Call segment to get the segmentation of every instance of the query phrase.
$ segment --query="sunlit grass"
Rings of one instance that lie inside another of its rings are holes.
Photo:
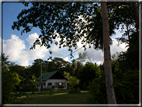
[[[52,95],[60,95],[69,94],[67,93],[57,93],[55,94]]]
[[[88,93],[88,91],[81,91],[81,93]]]

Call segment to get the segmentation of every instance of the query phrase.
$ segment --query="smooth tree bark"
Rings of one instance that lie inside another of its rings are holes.
[[[112,71],[111,63],[110,52],[110,45],[109,30],[109,22],[108,18],[107,7],[106,2],[102,2],[101,5],[102,16],[103,32],[103,37],[104,53],[104,66],[105,76],[106,86],[107,100],[108,104],[116,104],[116,100],[113,86],[113,82]]]

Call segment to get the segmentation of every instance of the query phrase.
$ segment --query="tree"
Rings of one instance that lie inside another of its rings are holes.
[[[139,102],[139,71],[137,70],[123,69],[122,71],[123,65],[122,68],[118,60],[115,60],[115,62],[113,74],[114,86],[113,84],[115,91],[116,99],[118,104],[138,104]],[[106,104],[107,102],[107,95],[103,93],[107,92],[106,91],[105,82],[104,80],[105,76],[104,72],[105,71],[101,72],[100,77],[96,78],[94,78],[92,82],[91,82],[89,86],[89,90],[90,94],[89,101],[88,103],[102,104]]]
[[[8,71],[9,71],[9,68],[8,68],[10,61],[7,61],[9,56],[5,56],[5,53],[2,53],[2,57],[1,55],[2,60],[1,58],[2,69],[4,69]]]
[[[36,79],[35,75],[32,75],[32,79],[31,77],[30,82],[33,95],[36,89],[36,87],[38,83],[36,80]]]
[[[54,40],[58,37],[56,33],[58,33],[61,39],[59,42],[59,48],[67,46],[69,47],[69,51],[71,51],[71,57],[72,55],[72,49],[70,48],[74,47],[77,48],[77,46],[76,42],[82,39],[82,42],[84,49],[88,43],[90,48],[92,44],[93,45],[95,49],[103,49],[103,41],[101,13],[101,8],[99,4],[97,3],[78,3],[74,2],[64,3],[49,3],[51,2],[45,3],[40,3],[34,2],[31,4],[31,8],[23,10],[22,11],[17,17],[18,21],[14,22],[12,28],[13,29],[15,29],[20,30],[20,26],[24,28],[21,32],[22,35],[25,32],[29,32],[31,31],[33,27],[39,27],[41,30],[41,34],[37,40],[34,43],[32,48],[35,48],[36,45],[46,46],[48,50],[49,49],[52,43],[58,44],[57,40],[54,43]],[[109,26],[110,25],[110,36],[115,33],[114,29],[118,28],[121,24],[125,22],[129,22],[134,23],[134,16],[131,10],[132,10],[132,3],[110,3],[112,2],[108,3]],[[84,21],[81,19],[77,17],[79,16],[83,17]],[[30,3],[24,3],[26,7]],[[110,44],[111,42],[111,37],[110,39]],[[124,13],[128,13],[127,15]],[[86,34],[87,36],[83,35]],[[41,43],[40,41],[41,38]]]
[[[80,85],[81,89],[87,89],[89,85],[93,79],[98,77],[100,73],[100,71],[99,67],[98,67],[92,63],[88,62],[83,66],[83,67],[81,71],[79,71],[79,76],[78,77],[80,81],[79,87]]]
[[[101,15],[100,10],[101,10],[100,6],[96,3],[75,3],[77,2],[62,3],[56,2],[58,3],[49,3],[51,2],[45,3],[41,3],[33,2],[31,8],[26,10],[22,10],[22,12],[17,16],[18,20],[19,21],[14,22],[12,28],[13,29],[15,29],[20,30],[20,26],[24,28],[21,32],[22,35],[25,32],[29,32],[31,31],[33,27],[38,27],[38,25],[41,30],[41,34],[37,40],[36,40],[31,48],[32,49],[34,49],[36,45],[46,46],[48,50],[50,48],[52,43],[58,44],[57,40],[54,43],[54,40],[58,37],[56,33],[58,33],[61,40],[59,42],[59,48],[61,48],[61,46],[65,47],[69,47],[69,49],[68,49],[71,53],[71,58],[72,56],[72,47],[78,48],[77,47],[77,42],[81,39],[82,39],[81,43],[83,44],[84,49],[86,49],[86,44],[90,44],[89,45],[90,48],[92,44],[93,45],[95,49],[102,49],[103,47],[102,32],[102,26]],[[110,32],[111,36],[114,32],[115,27],[113,22],[114,21],[110,20],[110,28],[111,26]],[[85,20],[85,21],[84,21],[77,16],[82,16]],[[30,3],[24,3],[26,7]],[[85,34],[87,35],[89,36],[85,36]],[[49,11],[48,12],[48,13],[45,12]],[[40,41],[41,38],[41,43]]]
[[[16,87],[17,84],[18,86],[21,80],[20,81],[19,76],[16,72],[12,73],[8,72],[3,72],[2,83],[2,87],[3,85],[2,89],[3,91],[2,92],[3,102],[4,104],[8,103],[12,103],[10,102],[14,99],[14,95],[12,93]]]
[[[139,93],[138,89],[139,87],[139,72],[135,67],[134,71],[133,69],[129,69],[130,67],[125,64],[127,64],[127,60],[122,60],[119,53],[118,55],[117,53],[118,57],[114,60],[112,60],[113,64],[112,64],[114,67],[113,73],[114,81],[114,87],[116,95],[118,105],[119,104],[135,104],[137,103],[138,105],[139,99],[138,100]],[[124,57],[123,55],[123,59],[125,59]],[[131,79],[132,78],[134,79]]]
[[[3,60],[2,61],[2,91],[3,89],[2,94],[2,100],[3,104],[10,103],[11,103],[14,98],[14,94],[12,94],[12,93],[16,87],[17,84],[18,86],[21,80],[19,79],[19,75],[15,72],[11,72],[8,67],[7,65],[9,65],[9,61],[6,60],[8,60],[8,56],[5,56],[4,52],[2,55],[2,59],[5,59]]]
[[[9,64],[9,68],[11,72],[13,71],[17,73],[18,75],[23,77],[24,78],[25,78],[25,74],[26,70],[25,72],[26,68],[23,66],[22,66],[15,64]]]
[[[122,60],[125,59],[125,56],[121,57],[120,58],[121,54],[117,54],[115,59],[112,60],[112,64],[114,67],[113,71],[114,83],[114,87],[116,95],[118,105],[119,104],[135,104],[137,103],[138,105],[139,99],[138,100],[139,93],[139,72],[136,68],[134,69],[130,69],[130,66],[127,65],[127,60]],[[134,59],[133,60],[134,62]],[[132,78],[134,79],[131,79]]]
[[[137,16],[138,16],[138,11],[139,3],[137,2],[130,2],[128,3],[116,3],[118,4],[112,3],[107,3],[109,8],[111,8],[111,10],[113,10],[112,16],[113,14],[114,23],[115,21],[118,28],[119,28],[120,24],[122,26],[121,29],[122,36],[119,38],[116,39],[120,42],[118,43],[126,43],[128,48],[126,52],[121,53],[119,60],[121,62],[120,64],[124,71],[125,70],[128,68],[135,70],[135,69],[139,69],[139,38],[139,33],[138,20],[139,20]],[[126,31],[125,29],[126,27]],[[136,60],[133,60],[134,59]]]
[[[22,10],[22,12],[17,16],[18,20],[18,21],[14,22],[12,28],[13,29],[21,30],[20,29],[20,27],[23,27],[23,31],[22,29],[21,34],[25,32],[29,32],[31,31],[33,27],[39,27],[41,30],[41,34],[38,39],[34,42],[33,47],[30,49],[34,49],[36,45],[40,45],[42,46],[44,45],[48,49],[50,48],[52,43],[58,44],[57,40],[54,43],[54,40],[58,37],[56,33],[58,33],[61,40],[59,42],[59,48],[66,46],[70,48],[68,49],[71,53],[71,58],[72,56],[72,47],[78,48],[77,47],[77,43],[81,38],[84,49],[86,49],[86,44],[89,44],[89,47],[94,46],[94,49],[103,49],[103,46],[105,46],[105,50],[104,54],[106,54],[108,48],[111,43],[111,38],[109,38],[111,35],[115,33],[113,29],[116,29],[116,25],[120,25],[122,21],[124,22],[127,16],[126,16],[122,18],[118,15],[119,16],[113,16],[113,12],[118,13],[110,8],[108,10],[109,20],[108,24],[110,25],[109,34],[107,34],[107,40],[105,41],[103,38],[102,28],[104,24],[102,25],[103,20],[101,18],[101,8],[99,4],[97,3],[77,3],[73,2],[65,3],[58,3],[60,2],[54,3],[49,3],[51,2],[45,3],[41,3],[33,2],[30,8],[26,10]],[[110,52],[109,50],[106,57],[105,55],[105,59],[108,61],[110,57]],[[24,3],[26,7],[30,3]],[[121,13],[120,9],[118,7],[119,13]],[[121,7],[122,6],[115,4],[119,7]],[[102,45],[105,44],[104,42],[108,43],[106,44],[108,45]],[[110,79],[112,79],[112,77],[110,74]],[[79,18],[80,15],[83,18]],[[118,20],[113,20],[116,18]],[[106,7],[106,11],[107,13],[107,9]],[[109,63],[111,65],[110,60]],[[106,65],[105,68],[106,70]]]
[[[77,72],[75,72],[77,68],[77,64],[75,59],[73,59],[70,67],[71,71],[71,75],[74,76],[75,76],[75,73]]]
[[[127,43],[129,48],[131,47],[131,49],[135,47],[132,46],[140,40],[138,40],[139,38],[139,31],[138,22],[139,20],[138,15],[139,17],[138,11],[139,3],[137,2],[127,2],[123,3],[121,2],[116,4],[116,3],[107,2],[108,11],[112,11],[110,15],[111,15],[112,19],[113,19],[115,24],[117,27],[118,30],[121,26],[121,31],[120,31],[122,35],[121,37],[117,38],[116,39],[121,43]],[[132,42],[135,41],[135,43]],[[138,36],[135,36],[136,35]]]
[[[71,68],[70,70],[71,65],[72,64],[68,63],[65,68],[64,71],[68,72],[69,74],[71,72]]]
[[[51,62],[55,63],[54,64],[53,66],[54,66],[56,70],[60,72],[62,74],[64,74],[63,70],[64,71],[66,71],[66,67],[68,63],[69,65],[69,62],[64,60],[63,58],[55,57]]]
[[[77,89],[75,89],[75,87],[78,83],[79,85],[80,80],[79,82],[79,78],[78,80],[75,76],[70,76],[70,73],[66,72],[64,72],[64,76],[67,78],[70,88],[69,86],[70,90],[69,88],[69,93],[74,93],[80,91]]]
[[[83,68],[83,64],[79,61],[77,61],[77,66],[76,73],[76,77],[79,78],[79,73],[82,69]]]
[[[86,58],[87,52],[83,52],[85,53],[80,54],[82,53],[79,53],[79,57],[76,59],[82,63],[84,62]]]
[[[39,77],[40,76],[41,66],[42,63],[42,73],[44,73],[48,71],[48,63],[47,63],[41,59],[38,59],[34,60],[32,67],[31,65],[31,70],[32,72],[30,73],[35,74],[36,77]]]
[[[102,2],[101,5],[102,13],[102,17],[103,31],[103,35],[104,51],[104,66],[105,76],[106,84],[107,98],[108,104],[116,104],[115,94],[114,92],[113,83],[112,70],[111,63],[110,46],[109,31],[109,23],[107,11],[107,6],[105,2]]]
[[[106,104],[107,102],[107,95],[103,93],[106,93],[106,88],[104,79],[105,77],[105,73],[103,72],[105,71],[101,72],[99,77],[95,78],[90,82],[89,87],[89,92],[90,96],[88,98],[88,103],[93,104]]]

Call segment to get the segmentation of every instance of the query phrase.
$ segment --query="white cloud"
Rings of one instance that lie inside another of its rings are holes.
[[[39,58],[43,58],[47,55],[48,51],[45,47],[36,46],[36,49],[30,50],[29,49],[29,48],[26,50],[25,51],[26,48],[24,40],[19,39],[19,37],[15,35],[11,35],[11,39],[5,40],[3,40],[3,50],[5,54],[6,52],[6,55],[9,55],[9,60],[12,61],[16,61],[20,63],[20,65],[24,66],[28,66],[29,65],[29,61],[35,60],[35,59]],[[30,35],[29,36],[26,40],[28,41],[31,46],[28,46],[31,47],[33,43],[36,39],[39,36],[37,35],[39,34],[35,33]]]
[[[69,57],[62,58],[66,61],[69,61],[68,58]]]
[[[11,35],[11,39],[5,40],[3,40],[3,52],[7,55],[9,55],[9,60],[12,61],[16,61],[20,63],[20,65],[25,66],[27,66],[31,64],[30,62],[38,58],[40,58],[44,60],[47,60],[44,58],[48,58],[49,54],[49,50],[44,47],[45,46],[40,47],[38,44],[35,49],[31,50],[28,49],[32,46],[32,45],[36,39],[37,37],[38,39],[38,34],[36,33],[34,33],[30,35],[29,36],[26,40],[31,45],[27,48],[26,48],[24,40],[21,40],[18,36],[14,35]],[[75,57],[73,58],[78,58],[79,53],[87,52],[87,57],[86,61],[90,61],[94,63],[95,61],[98,65],[99,64],[103,62],[103,52],[100,50],[98,50],[98,51],[93,48],[93,46],[90,48],[88,48],[88,45],[86,45],[87,49],[88,50],[84,51],[84,48],[80,48],[82,47],[81,40],[77,43],[78,47],[77,49],[81,49],[75,52]],[[63,48],[59,48],[58,49],[59,45],[52,44],[51,47],[51,49],[53,53],[50,55],[53,57],[62,57],[64,60],[69,61],[70,61],[69,58],[71,56],[67,57],[64,56],[69,55],[69,52],[67,47]],[[111,55],[115,54],[117,52],[125,51],[128,49],[124,47],[127,45],[123,44],[120,44],[119,47],[118,47],[116,39],[112,39],[115,41],[111,47]],[[55,40],[59,42],[60,39],[58,38]]]
[[[38,58],[45,59],[47,55],[48,57],[49,55],[49,50],[45,47],[44,46],[40,47],[39,45],[36,45],[36,48],[32,50],[29,49],[33,44],[36,39],[37,37],[38,39],[38,34],[36,33],[34,33],[30,35],[29,36],[26,40],[29,44],[30,46],[27,48],[26,48],[24,40],[19,39],[19,37],[15,35],[11,35],[11,39],[5,40],[3,40],[3,52],[7,55],[9,55],[9,60],[12,61],[17,61],[20,65],[25,66],[29,66],[27,65],[32,64],[30,62]],[[52,44],[51,47],[51,51],[52,49],[53,54],[51,54],[51,56],[56,57],[64,57],[64,55],[63,51],[66,51],[67,48],[63,48],[59,49],[59,45]],[[67,61],[68,61],[68,57],[67,57],[65,58],[63,59]],[[61,40],[57,38],[56,41],[57,41]]]
[[[15,35],[11,35],[11,39],[5,40],[3,40],[3,48],[4,54],[5,52],[8,56],[9,54],[9,60],[13,61],[17,60],[21,57],[22,51],[22,50],[26,49],[26,47],[24,43],[25,42],[20,39],[19,38],[19,37]]]
[[[112,39],[113,41],[113,45],[110,46],[111,51],[111,55],[116,54],[116,52],[126,51],[128,47],[127,48],[125,43],[123,43],[118,45],[118,41],[116,39]]]
[[[60,49],[59,47],[59,42],[61,39],[60,38],[56,38],[56,39],[52,41],[56,42],[54,41],[58,42],[58,45],[54,44],[53,43],[50,50],[52,51],[52,56],[55,57],[62,57],[62,58],[66,56],[64,55],[68,52],[65,53],[63,53],[69,49],[66,47],[63,48],[62,45]],[[58,35],[58,34],[57,33],[57,35]]]
[[[38,39],[38,34],[36,33],[30,35],[29,36],[26,40],[28,41],[30,45],[34,45],[33,44],[35,41],[37,37]]]
[[[76,52],[75,58],[78,58],[79,53],[87,52],[87,57],[85,62],[88,62],[86,61],[90,62],[90,61],[94,63],[95,62],[98,64],[103,63],[104,60],[103,55],[104,57],[102,50],[95,50],[92,45],[91,49],[90,47],[89,49],[87,44],[86,46],[87,48],[85,52],[84,49],[85,48],[81,48],[83,46],[81,43],[81,39],[77,44],[78,46],[78,50],[80,48],[82,49],[80,49],[80,50]],[[113,41],[113,43],[110,47],[111,55],[116,54],[116,52],[126,51],[127,50],[126,45],[125,43],[121,44],[120,43],[118,47],[118,41],[116,39],[112,39]]]

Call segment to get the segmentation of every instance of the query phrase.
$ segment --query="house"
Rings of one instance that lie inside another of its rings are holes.
[[[43,73],[42,76],[42,83],[43,89],[45,88],[49,89],[47,88],[54,86],[54,89],[58,90],[59,89],[67,89],[67,80],[62,74],[57,71],[52,71],[54,72]],[[40,76],[36,79],[39,83],[39,86],[37,87],[40,91],[41,85],[41,76]]]

